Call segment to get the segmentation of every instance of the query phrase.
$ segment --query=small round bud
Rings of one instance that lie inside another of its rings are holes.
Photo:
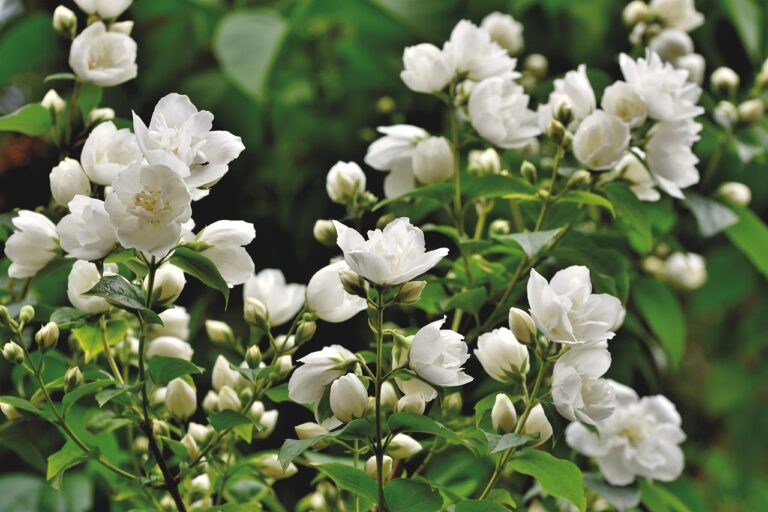
[[[504,433],[509,433],[514,430],[517,422],[517,415],[513,404],[506,394],[500,393],[496,395],[494,406],[491,413],[492,423],[494,430]]]
[[[739,88],[740,79],[737,73],[733,69],[723,66],[714,70],[710,77],[711,86],[714,92],[719,94],[730,95],[734,93]]]
[[[83,375],[79,367],[75,366],[70,368],[66,371],[64,376],[65,386],[65,390],[68,392],[80,386],[83,380]]]
[[[422,445],[408,434],[398,433],[393,436],[387,448],[387,454],[396,459],[406,459],[418,453],[422,450]]]
[[[512,233],[512,228],[510,222],[504,219],[496,219],[490,223],[488,229],[490,237],[501,235],[506,235]]]
[[[538,195],[544,200],[548,199],[550,196],[550,192],[546,189],[542,188],[537,191]]]
[[[316,423],[312,422],[307,422],[301,424],[294,427],[297,435],[298,439],[302,440],[307,439],[311,439],[320,436],[325,435],[329,433],[328,429]]]
[[[278,357],[275,363],[275,366],[279,375],[285,375],[290,372],[293,368],[293,363],[291,355],[284,355],[279,357]]]
[[[493,148],[489,148],[485,150],[471,150],[469,153],[469,161],[468,168],[469,172],[482,176],[499,173],[501,170],[501,161],[498,152]]]
[[[72,38],[75,36],[77,29],[77,18],[74,12],[68,8],[62,5],[58,5],[54,10],[52,23],[54,30],[65,37]]]
[[[528,72],[536,78],[541,79],[547,75],[548,69],[548,60],[544,55],[537,53],[533,53],[526,57],[523,65],[523,69]]]
[[[729,101],[720,101],[714,109],[713,116],[717,124],[724,128],[729,128],[735,124],[739,117],[739,113],[737,107]]]
[[[59,95],[56,90],[50,89],[44,96],[40,104],[54,114],[58,114],[62,112],[66,106],[66,102]]]
[[[245,387],[239,391],[238,395],[241,400],[241,402],[245,403],[249,403],[253,398],[254,394],[253,389],[250,387]]]
[[[509,311],[508,319],[510,331],[514,334],[515,338],[521,343],[528,345],[532,343],[535,339],[537,331],[535,323],[530,315],[525,311],[521,309],[512,307]]]
[[[19,364],[23,362],[24,358],[24,352],[21,346],[16,343],[12,341],[8,341],[2,348],[2,353],[5,359],[14,364]]]
[[[463,400],[461,394],[457,391],[446,396],[443,401],[442,408],[445,416],[450,416],[459,415],[463,408]]]
[[[95,108],[90,111],[87,117],[87,122],[89,125],[101,122],[112,121],[115,117],[115,111],[111,108]]]
[[[331,384],[329,398],[330,406],[333,413],[336,418],[343,422],[349,422],[355,419],[364,417],[368,403],[368,394],[365,386],[355,374],[349,373],[337,379]]]
[[[313,229],[313,235],[316,241],[326,246],[332,247],[336,245],[337,233],[334,223],[330,220],[320,219],[315,222]]]
[[[378,218],[376,224],[376,229],[381,229],[383,230],[386,226],[397,218],[396,214],[390,212],[390,213],[385,214]]]
[[[526,160],[521,164],[520,171],[522,176],[530,183],[535,183],[537,180],[537,170],[534,164]]]
[[[755,99],[747,100],[737,106],[739,121],[750,124],[759,122],[763,116],[765,107],[762,99]]]
[[[202,407],[205,412],[209,413],[217,411],[219,406],[219,397],[217,393],[213,390],[209,390],[205,396],[202,403]]]
[[[342,286],[347,293],[350,295],[368,299],[368,294],[365,285],[365,281],[362,276],[351,270],[344,270],[339,272],[339,276]]]
[[[205,321],[205,327],[207,335],[212,342],[220,344],[230,344],[235,342],[235,335],[231,327],[225,322],[210,319]]]
[[[41,350],[45,351],[50,349],[56,345],[59,337],[59,328],[55,322],[48,322],[36,333],[35,338]]]
[[[563,126],[567,126],[573,121],[574,115],[573,110],[573,106],[570,100],[566,97],[563,97],[556,102],[554,108],[554,116],[556,120],[560,122]]]
[[[197,407],[197,402],[195,390],[191,385],[181,378],[175,378],[168,383],[165,399],[165,406],[169,413],[176,418],[181,419],[185,419],[191,416],[195,411]]]
[[[245,300],[244,309],[244,318],[247,323],[265,331],[269,330],[269,316],[267,308],[262,302],[255,298],[250,297]]]
[[[544,443],[552,436],[553,432],[552,426],[547,418],[541,403],[532,408],[524,424],[523,431],[527,434],[539,433],[539,438],[535,446],[541,445]]]
[[[357,196],[365,191],[366,183],[366,177],[359,165],[353,162],[346,162],[338,161],[330,170],[326,178],[326,190],[329,197],[334,203],[345,205],[351,203]]]
[[[196,458],[199,454],[199,449],[196,441],[191,434],[187,433],[182,438],[180,442],[186,449],[188,453],[190,459]]]
[[[13,406],[6,403],[0,403],[0,412],[5,415],[8,420],[11,421],[21,418],[24,415]]]
[[[13,328],[15,328],[16,324],[15,320],[11,317],[9,312],[6,306],[0,304],[0,322]]]
[[[317,325],[315,321],[300,321],[296,329],[295,342],[297,345],[301,345],[312,339],[317,329]]]
[[[258,367],[262,363],[263,357],[260,348],[256,345],[252,345],[247,349],[245,356],[245,360],[249,367],[253,369]]]
[[[239,412],[242,408],[242,403],[236,391],[230,387],[225,385],[219,390],[218,403],[218,407],[220,411],[231,410]]]
[[[375,456],[371,456],[365,463],[365,471],[368,476],[373,479],[376,480],[378,476],[378,470],[376,458]],[[382,462],[382,472],[385,478],[391,473],[393,460],[390,456],[384,454]]]
[[[575,189],[589,186],[590,182],[591,184],[592,177],[588,170],[583,169],[579,169],[572,174],[569,178],[567,182],[566,187]]]
[[[733,182],[724,182],[718,189],[717,194],[721,197],[738,205],[746,206],[750,203],[752,195],[749,187],[743,183]]]
[[[650,13],[648,5],[644,2],[640,0],[634,0],[627,4],[624,9],[622,15],[622,19],[627,26],[633,26],[646,21],[649,19]]]
[[[133,451],[138,454],[141,455],[148,453],[149,446],[149,442],[147,437],[143,436],[137,436],[134,440],[132,447]]]
[[[248,412],[249,416],[250,416],[257,421],[260,421],[265,412],[265,407],[263,402],[256,400],[251,406]]]
[[[19,315],[19,322],[24,324],[30,321],[34,318],[35,314],[35,309],[30,305],[24,305],[21,309]]]
[[[426,281],[409,281],[402,285],[397,295],[397,301],[402,304],[413,304],[418,301],[427,283]]]
[[[398,399],[397,394],[394,387],[392,383],[386,380],[381,386],[381,391],[380,402],[382,406],[395,407],[397,403]]]
[[[422,415],[425,411],[426,403],[422,394],[420,393],[411,393],[403,396],[398,401],[395,408],[396,412],[405,412]]]
[[[170,305],[176,301],[182,292],[186,283],[186,279],[184,273],[180,268],[169,263],[161,265],[156,271],[153,282],[152,299],[153,304],[164,306]],[[143,286],[146,293],[149,287],[149,275],[144,279]]]

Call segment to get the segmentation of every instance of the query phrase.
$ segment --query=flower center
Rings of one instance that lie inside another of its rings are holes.
[[[171,204],[165,201],[160,190],[154,189],[148,189],[137,193],[134,197],[134,204],[133,213],[137,216],[142,218],[151,223],[158,223],[163,215],[171,210]]]

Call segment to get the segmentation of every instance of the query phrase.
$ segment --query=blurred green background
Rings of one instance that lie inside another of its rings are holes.
[[[257,238],[250,248],[257,268],[280,267],[291,282],[306,282],[335,252],[316,243],[310,234],[315,219],[343,216],[342,208],[329,202],[325,192],[325,173],[338,160],[361,162],[368,144],[375,138],[375,126],[406,122],[439,132],[444,124],[438,100],[410,92],[399,79],[403,47],[425,41],[441,45],[461,17],[477,22],[494,10],[511,14],[525,25],[526,51],[547,55],[553,77],[586,62],[597,90],[618,76],[617,55],[630,48],[620,14],[625,3],[614,0],[289,0],[268,2],[211,0],[137,0],[123,18],[136,21],[133,36],[139,44],[139,78],[119,87],[106,89],[102,105],[115,108],[118,118],[130,119],[131,109],[147,120],[158,98],[173,91],[188,94],[198,107],[215,113],[215,127],[241,135],[246,149],[210,196],[194,206],[198,227],[219,219],[244,219],[256,224]],[[687,341],[682,365],[671,369],[636,325],[613,341],[614,376],[646,393],[663,392],[678,405],[689,440],[685,445],[688,465],[685,475],[671,487],[692,510],[742,511],[768,510],[768,408],[768,325],[766,280],[723,235],[702,241],[687,219],[681,221],[685,247],[707,257],[709,280],[704,287],[682,299],[687,320]],[[67,99],[69,82],[41,83],[47,74],[66,71],[68,44],[51,29],[51,14],[58,2],[0,0],[0,115],[39,99],[52,84]],[[707,22],[692,34],[698,52],[706,57],[708,72],[725,63],[736,70],[747,88],[768,50],[768,0],[722,0],[696,2]],[[34,207],[49,201],[48,174],[60,155],[37,139],[5,134],[0,137],[0,211]],[[768,197],[767,139],[752,138],[759,151],[749,162],[739,157],[740,143],[729,143],[719,176],[751,186],[754,210],[765,220]],[[30,472],[30,462],[8,448],[15,440],[0,436],[2,472]],[[0,494],[0,510],[7,510],[16,495],[4,491],[41,488],[6,479]],[[218,297],[208,294],[188,304],[200,313],[222,310]],[[327,342],[347,342],[339,336],[351,331],[323,325],[314,346]],[[704,160],[716,144],[717,133],[709,123],[699,148]],[[381,196],[382,174],[369,169],[369,189]],[[203,359],[214,360],[202,334],[193,343]],[[275,439],[292,434],[290,415],[282,417]],[[234,319],[239,315],[240,301],[235,301],[228,314]],[[62,510],[88,510],[70,501]],[[550,85],[544,83],[536,94],[545,99]],[[1,377],[0,390],[8,387],[9,379]],[[3,360],[0,375],[11,371]]]

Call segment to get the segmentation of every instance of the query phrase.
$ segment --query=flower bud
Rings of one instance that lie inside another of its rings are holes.
[[[401,286],[397,296],[397,301],[402,304],[413,304],[418,301],[427,283],[426,281],[408,281]]]
[[[433,184],[442,182],[447,180],[454,174],[454,156],[449,141],[443,137],[429,137],[418,142],[412,153],[412,165],[414,176],[421,182],[425,184]]]
[[[537,180],[537,170],[534,164],[526,160],[522,164],[520,168],[521,175],[530,183],[534,184]]]
[[[25,305],[20,309],[19,318],[19,323],[23,324],[27,323],[33,319],[35,315],[35,310],[33,306],[29,305]]]
[[[75,36],[77,29],[77,18],[74,12],[68,8],[62,5],[58,5],[54,10],[52,23],[54,30],[65,37],[72,38]]]
[[[301,440],[306,439],[311,439],[319,436],[324,435],[329,433],[328,429],[316,423],[312,422],[307,422],[299,425],[295,426],[295,430],[298,438]]]
[[[167,387],[160,387],[156,389],[151,395],[149,399],[151,405],[155,406],[164,403],[167,395]]]
[[[259,366],[263,359],[262,354],[260,348],[256,345],[252,345],[247,349],[245,356],[245,360],[249,367],[249,368],[254,369]]]
[[[648,5],[644,2],[640,0],[633,0],[625,6],[622,15],[624,23],[628,26],[633,26],[646,21],[649,19],[650,13]]]
[[[190,459],[196,458],[199,454],[199,449],[196,441],[190,433],[186,433],[181,439],[180,442],[186,449]]]
[[[267,331],[269,328],[269,316],[267,308],[262,302],[255,298],[250,297],[245,300],[244,309],[244,319],[249,324],[257,327],[262,330]]]
[[[62,112],[66,106],[66,102],[59,95],[56,90],[50,89],[45,95],[41,101],[41,105],[47,109],[54,114],[58,114]]]
[[[365,462],[365,471],[368,476],[373,479],[377,480],[378,471],[376,457],[372,456]],[[384,454],[382,462],[382,472],[385,479],[391,473],[393,460],[390,456]]]
[[[14,329],[16,329],[18,326],[15,320],[11,316],[6,306],[0,304],[0,322]]]
[[[213,432],[213,427],[209,425],[204,425],[194,422],[190,422],[187,428],[187,433],[197,442],[206,442]]]
[[[289,373],[293,368],[293,363],[291,355],[284,355],[277,358],[275,362],[275,366],[279,375],[285,375]]]
[[[756,123],[760,121],[764,113],[764,104],[762,100],[758,98],[754,99],[748,100],[738,105],[738,113],[740,121],[746,123]]]
[[[488,228],[489,236],[492,237],[502,235],[506,235],[511,233],[512,229],[510,222],[505,219],[496,219],[490,223]]]
[[[24,358],[24,352],[21,346],[11,340],[2,346],[2,353],[6,360],[7,360],[13,364],[19,364],[23,362]]]
[[[739,88],[740,79],[738,75],[733,69],[723,66],[722,66],[713,71],[710,77],[711,86],[714,92],[725,95],[732,95]]]
[[[161,265],[156,271],[153,286],[152,297],[153,303],[162,306],[170,305],[178,299],[186,283],[184,272],[179,268],[169,263]],[[144,279],[144,288],[147,292],[149,285],[149,276]]]
[[[398,401],[398,398],[393,384],[389,381],[385,381],[381,386],[380,395],[380,404],[383,406],[395,407]]]
[[[207,413],[214,412],[218,410],[219,397],[217,393],[213,390],[209,390],[205,396],[202,403],[203,410]]]
[[[523,64],[523,69],[529,73],[534,77],[538,79],[542,79],[547,75],[548,69],[548,59],[543,55],[538,53],[534,53],[527,56]]]
[[[523,428],[524,433],[529,434],[539,433],[539,438],[535,446],[540,446],[552,436],[553,432],[552,426],[547,418],[543,408],[541,404],[538,404],[531,409]]]
[[[330,390],[330,406],[333,413],[336,418],[343,422],[348,422],[354,419],[363,417],[366,411],[368,400],[368,395],[365,387],[356,375],[349,373],[335,380],[332,384]]]
[[[194,352],[190,344],[185,341],[173,336],[161,336],[151,341],[145,352],[145,357],[148,360],[155,356],[168,357],[172,357],[185,360],[190,361]]]
[[[579,169],[572,174],[569,178],[567,182],[566,187],[570,189],[576,189],[589,186],[592,178],[590,172],[584,169]]]
[[[132,447],[132,449],[135,453],[139,455],[143,455],[148,453],[149,446],[149,442],[147,436],[137,436],[134,440]]]
[[[296,474],[298,470],[296,466],[292,463],[289,463],[285,470],[283,468],[276,455],[270,455],[258,462],[259,471],[264,477],[276,480],[288,478]]]
[[[573,106],[570,100],[566,95],[555,102],[554,109],[554,118],[562,124],[562,126],[568,126],[572,122],[574,117]]]
[[[509,433],[514,430],[517,422],[517,415],[513,404],[506,394],[500,393],[496,395],[496,396],[494,405],[491,414],[492,423],[494,430],[504,433]]]
[[[87,176],[78,161],[70,158],[65,158],[59,164],[52,169],[49,176],[50,188],[54,200],[60,205],[66,207],[73,198],[77,195],[89,196],[91,193],[91,184]]]
[[[402,433],[399,433],[393,436],[387,448],[387,454],[391,456],[394,459],[406,459],[418,453],[423,449],[420,443],[412,437]]]
[[[366,183],[366,177],[359,165],[353,162],[346,162],[338,161],[330,170],[326,178],[326,190],[330,199],[335,203],[345,205],[353,201],[357,195],[361,194],[365,191]]]
[[[363,277],[351,270],[341,270],[339,275],[342,286],[347,293],[350,295],[368,299],[368,294]]]
[[[493,148],[489,148],[485,150],[471,150],[469,153],[469,161],[468,170],[472,173],[482,176],[493,174],[498,174],[501,170],[501,162],[498,152]]]
[[[510,331],[514,334],[515,338],[521,343],[529,345],[535,340],[537,329],[535,323],[529,313],[521,309],[512,307],[509,311],[508,319]]]
[[[295,340],[295,344],[298,346],[302,345],[307,342],[313,338],[317,329],[317,324],[313,321],[300,321],[297,327],[296,331]]]
[[[730,128],[738,119],[739,115],[737,107],[729,101],[720,101],[714,109],[713,116],[717,124],[724,128]]]
[[[313,226],[313,235],[316,241],[326,246],[333,247],[336,245],[337,235],[336,229],[332,220],[318,219]]]
[[[264,439],[268,438],[275,429],[279,415],[279,413],[276,409],[272,409],[274,410],[265,411],[259,420],[259,422],[263,428],[263,429],[255,434],[256,439]]]
[[[83,375],[79,367],[75,366],[70,368],[66,371],[64,376],[65,386],[65,391],[68,392],[80,386],[83,380]]]
[[[191,416],[195,411],[197,407],[197,400],[194,388],[182,378],[175,378],[168,383],[165,399],[165,405],[168,412],[177,419],[185,419]]]
[[[201,474],[191,480],[190,485],[192,492],[195,492],[204,494],[209,492],[211,486],[210,477],[206,474]]]
[[[463,408],[463,400],[460,392],[454,392],[447,395],[444,399],[442,404],[442,408],[444,416],[452,416],[460,414]]]
[[[109,32],[122,33],[120,34],[130,35],[132,31],[135,23],[131,20],[124,20],[126,21],[114,22],[109,25]]]
[[[218,408],[220,411],[231,410],[239,412],[242,408],[242,403],[236,391],[230,387],[225,385],[219,390],[218,397]]]
[[[382,215],[377,219],[375,228],[383,230],[386,226],[397,218],[397,215],[391,212]]]
[[[734,203],[744,206],[748,205],[751,200],[751,190],[747,185],[736,182],[724,182],[718,189],[717,194],[721,197]]]
[[[90,111],[87,117],[87,123],[90,125],[100,122],[112,121],[115,117],[115,111],[111,108],[95,108]]]
[[[706,64],[704,57],[697,53],[692,53],[678,58],[675,63],[676,68],[688,71],[688,81],[692,82],[698,85],[703,84]]]
[[[48,322],[36,333],[35,340],[43,351],[49,350],[55,346],[59,337],[59,328],[55,322]]]
[[[231,327],[225,322],[210,319],[205,321],[205,327],[207,335],[212,342],[220,344],[232,344],[235,340],[235,336]]]
[[[426,405],[425,399],[421,393],[409,393],[400,398],[397,403],[395,408],[396,412],[405,412],[422,415],[425,411]]]
[[[0,410],[6,417],[10,421],[12,421],[20,418],[24,415],[13,406],[6,403],[0,403]]]

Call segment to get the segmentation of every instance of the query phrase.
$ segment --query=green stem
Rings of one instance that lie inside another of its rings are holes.
[[[715,153],[709,161],[701,181],[702,184],[706,184],[712,179],[723,156],[726,148],[733,135],[733,125],[724,131],[721,137]]]
[[[108,337],[106,315],[101,315],[99,319],[99,323],[101,338],[103,345],[104,354],[107,360],[116,381],[120,384],[124,384],[124,380],[111,352]]]
[[[384,484],[383,465],[383,461],[384,451],[382,443],[381,404],[381,396],[383,357],[383,324],[384,320],[383,291],[381,287],[376,287],[377,296],[376,309],[377,314],[376,335],[376,352],[375,401],[376,452],[375,452],[377,471],[378,512],[385,512],[385,505],[383,488]]]
[[[564,149],[561,144],[557,149],[554,156],[552,167],[552,173],[548,189],[548,196],[545,198],[534,228],[534,232],[539,231],[542,227],[551,202],[555,184],[557,179],[560,163],[564,155]]]

